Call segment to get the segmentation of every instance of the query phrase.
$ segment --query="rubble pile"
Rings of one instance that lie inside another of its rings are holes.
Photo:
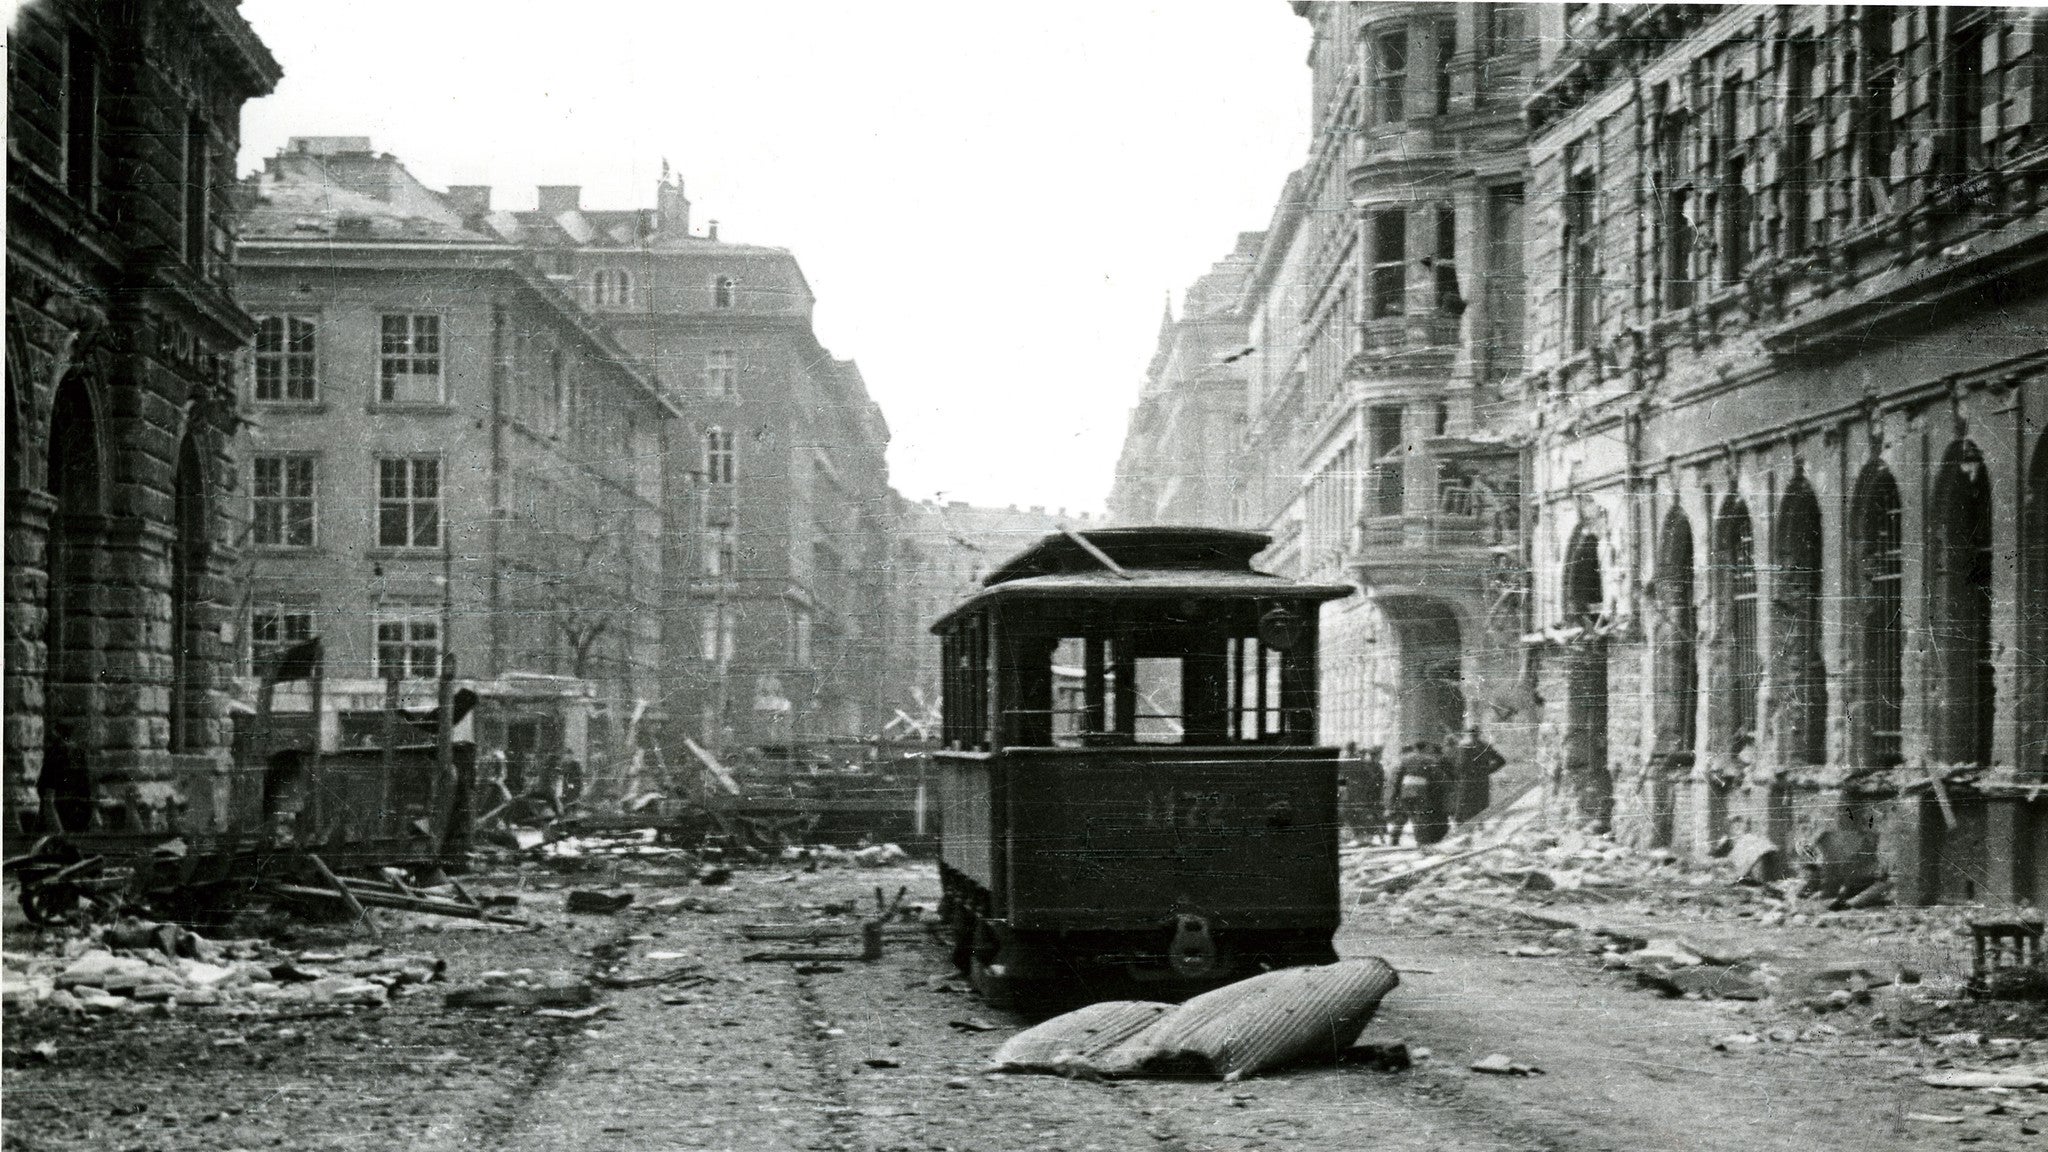
[[[441,976],[445,963],[431,954],[389,954],[374,945],[332,952],[287,950],[258,939],[213,941],[173,925],[126,920],[66,940],[56,952],[10,952],[0,955],[0,1000],[10,1014],[36,1012],[166,1014],[186,1008],[238,1015],[320,1006],[380,1006],[391,998],[413,995]]]

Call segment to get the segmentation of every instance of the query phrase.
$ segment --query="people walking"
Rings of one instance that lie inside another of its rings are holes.
[[[1392,790],[1393,804],[1388,825],[1390,843],[1399,843],[1403,831],[1411,828],[1417,845],[1426,846],[1442,840],[1449,830],[1452,783],[1450,765],[1432,742],[1416,742],[1406,746],[1392,777],[1397,782]]]

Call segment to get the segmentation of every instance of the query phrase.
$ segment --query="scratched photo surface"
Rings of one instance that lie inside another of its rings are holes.
[[[0,777],[0,1150],[26,1152],[502,1150],[1710,1152],[2048,1147],[2048,120],[2048,7],[1074,0],[1038,4],[7,0],[4,772]]]

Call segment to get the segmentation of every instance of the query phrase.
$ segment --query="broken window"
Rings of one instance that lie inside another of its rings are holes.
[[[1850,756],[1856,766],[1889,767],[1901,759],[1901,720],[1903,696],[1903,624],[1901,506],[1896,482],[1882,462],[1873,460],[1859,479],[1852,504],[1850,541],[1849,615],[1855,668],[1848,682],[1850,689]]]
[[[1371,316],[1375,319],[1402,316],[1405,312],[1407,277],[1406,236],[1406,212],[1398,208],[1379,211],[1374,217]]]
[[[287,455],[262,455],[252,459],[251,494],[251,540],[258,547],[307,548],[314,544],[316,516],[315,476],[316,460],[309,456]]]
[[[1935,481],[1928,523],[1929,551],[1929,633],[1933,646],[1929,729],[1931,753],[1937,764],[1990,764],[1995,693],[1991,621],[1993,560],[1991,522],[1991,492],[1988,470],[1978,448],[1967,439],[1950,446]]]

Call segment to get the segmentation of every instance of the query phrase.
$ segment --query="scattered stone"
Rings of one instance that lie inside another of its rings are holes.
[[[1401,1041],[1357,1043],[1344,1050],[1339,1057],[1340,1063],[1364,1066],[1376,1071],[1392,1073],[1408,1070],[1412,1065],[1414,1057],[1406,1043]]]
[[[1544,1073],[1540,1067],[1514,1061],[1504,1054],[1492,1053],[1469,1065],[1471,1071],[1484,1074],[1520,1077]]]
[[[633,902],[634,894],[621,892],[616,893],[585,890],[572,890],[565,897],[565,910],[571,913],[600,914],[612,914],[623,910]]]

